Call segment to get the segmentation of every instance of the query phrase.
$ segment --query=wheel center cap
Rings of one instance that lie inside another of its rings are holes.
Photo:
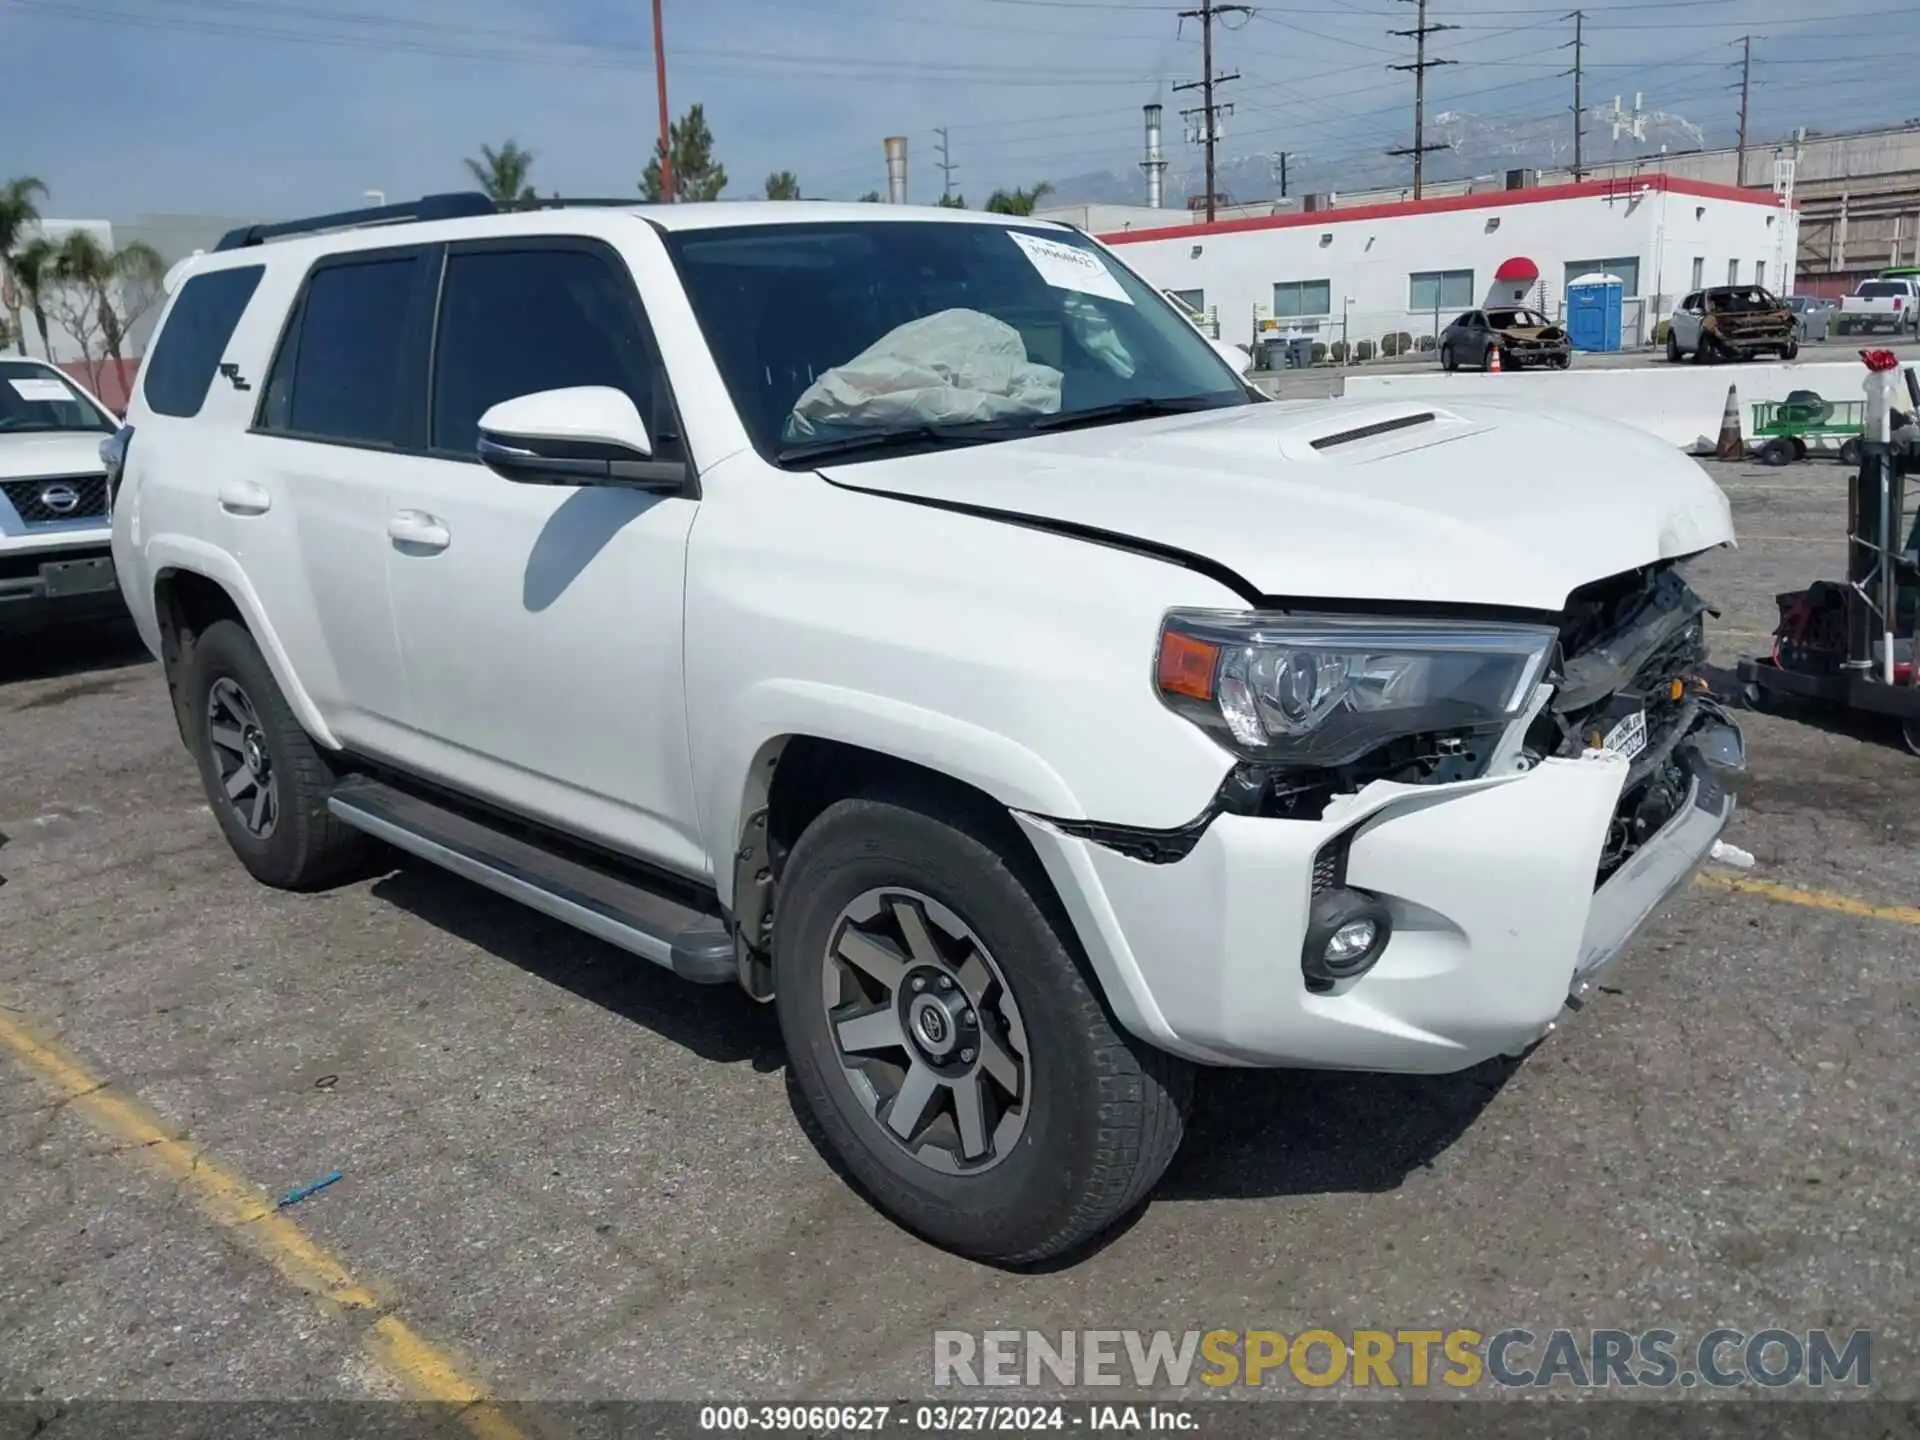
[[[914,998],[909,1010],[910,1032],[918,1048],[935,1060],[944,1060],[956,1046],[959,1028],[957,1019],[945,1001],[929,993]]]
[[[248,731],[243,740],[243,758],[250,773],[257,778],[264,774],[268,761],[262,738],[258,731]]]

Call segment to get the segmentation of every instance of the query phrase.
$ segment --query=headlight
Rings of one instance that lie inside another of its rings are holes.
[[[1156,676],[1158,692],[1171,709],[1218,733],[1224,744],[1248,757],[1316,766],[1345,765],[1397,736],[1502,727],[1526,709],[1558,637],[1552,628],[1501,623],[1331,616],[1292,616],[1177,610],[1168,615],[1161,637]]]

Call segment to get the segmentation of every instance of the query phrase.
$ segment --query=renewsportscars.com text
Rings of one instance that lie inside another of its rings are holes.
[[[1147,1331],[1128,1330],[935,1332],[932,1381],[937,1387],[1026,1386],[1181,1388],[1195,1382],[1211,1387],[1332,1386],[1363,1388],[1429,1387],[1590,1388],[1868,1387],[1872,1382],[1872,1333],[1770,1328],[1750,1332],[1721,1328],[1690,1337],[1665,1329],[1532,1330],[1515,1327],[1484,1333],[1473,1329],[1305,1330],[1292,1335],[1273,1330]]]

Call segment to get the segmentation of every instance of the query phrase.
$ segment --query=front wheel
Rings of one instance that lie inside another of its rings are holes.
[[[1666,340],[1666,358],[1669,363],[1679,363],[1683,358],[1683,354],[1673,333],[1670,328]]]
[[[1457,364],[1452,346],[1447,344],[1441,347],[1439,357],[1443,372],[1452,373],[1457,369]]]
[[[1781,355],[1783,360],[1790,362],[1796,359],[1800,348],[1799,341],[1795,339],[1790,341],[1781,349]]]
[[[1146,1196],[1178,1147],[1193,1083],[1190,1066],[1121,1032],[1078,959],[1076,941],[1034,864],[973,811],[942,796],[844,799],[828,808],[798,839],[781,877],[774,943],[776,1006],[794,1077],[829,1149],[886,1212],[930,1241],[974,1258],[1001,1264],[1028,1264],[1072,1249],[1096,1236]]]
[[[1556,355],[1553,362],[1556,368],[1564,370],[1571,368],[1573,358],[1571,352]]]
[[[312,889],[339,880],[361,863],[371,843],[332,816],[326,804],[336,777],[328,760],[300,726],[250,633],[238,621],[217,621],[195,639],[186,668],[188,719],[185,735],[197,761],[210,808],[235,854],[258,881],[282,889]]]

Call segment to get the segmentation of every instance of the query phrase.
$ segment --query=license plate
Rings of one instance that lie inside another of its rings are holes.
[[[104,558],[45,563],[39,569],[47,597],[54,598],[112,590],[116,583],[112,559]]]
[[[1647,742],[1647,727],[1645,711],[1641,709],[1617,723],[1603,738],[1601,748],[1630,760],[1634,758],[1645,749]]]

